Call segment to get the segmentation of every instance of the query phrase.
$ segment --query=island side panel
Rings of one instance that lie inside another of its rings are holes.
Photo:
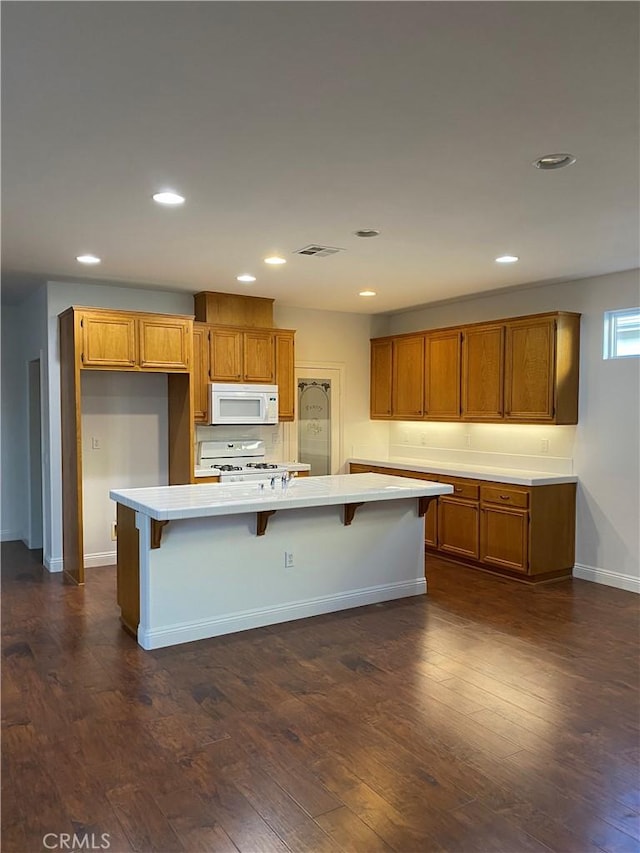
[[[423,519],[418,515],[416,498],[367,503],[360,508],[350,526],[343,526],[341,505],[278,511],[271,517],[265,536],[256,536],[256,513],[170,521],[164,531],[160,549],[145,548],[141,527],[141,614],[137,640],[144,648],[151,649],[373,603],[425,593]],[[294,567],[285,568],[285,553],[293,554]]]
[[[117,520],[117,601],[121,611],[121,620],[124,628],[136,638],[140,613],[139,574],[139,536],[136,524],[136,515],[135,511],[118,503],[116,516]]]

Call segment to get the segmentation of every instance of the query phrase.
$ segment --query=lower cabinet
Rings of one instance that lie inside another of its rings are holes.
[[[480,527],[480,559],[483,564],[527,574],[529,566],[528,556],[529,522],[529,491],[493,485],[485,484],[481,486]]]
[[[572,483],[537,486],[517,486],[490,481],[474,480],[387,467],[350,463],[350,473],[370,472],[438,481],[452,485],[454,494],[441,496],[430,504],[425,519],[425,544],[428,549],[452,560],[489,571],[534,582],[571,576],[575,558],[575,506],[576,484]]]

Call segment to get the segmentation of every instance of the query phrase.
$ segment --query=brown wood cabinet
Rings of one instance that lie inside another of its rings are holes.
[[[192,319],[182,317],[91,309],[75,309],[75,314],[79,327],[74,346],[79,348],[79,356],[82,368],[87,369],[171,371],[186,371],[190,370]]]
[[[81,385],[81,370],[94,370],[158,372],[167,373],[168,437],[169,456],[168,461],[169,485],[190,483],[193,476],[193,452],[194,434],[192,368],[193,320],[189,317],[78,307],[71,307],[59,315],[60,349],[62,468],[63,558],[65,575],[78,585],[84,581]]]
[[[256,330],[243,332],[243,381],[270,384],[275,384],[275,342],[273,332]]]
[[[555,348],[555,320],[551,318],[533,318],[510,323],[506,326],[506,378],[505,395],[506,401],[505,412],[507,419],[520,420],[524,418],[539,420],[552,420],[554,413]]]
[[[430,505],[425,521],[425,546],[442,556],[473,567],[530,582],[538,582],[571,576],[575,558],[575,510],[576,484],[572,483],[535,486],[516,486],[493,481],[475,480],[395,468],[391,465],[374,465],[350,463],[350,473],[371,472],[445,482],[453,486],[454,494],[441,496]]]
[[[465,420],[480,421],[502,419],[504,414],[504,345],[505,329],[504,325],[492,325],[467,328],[463,333],[462,400],[462,415]]]
[[[399,419],[409,419],[422,418],[424,411],[424,376],[425,364],[424,360],[425,346],[424,335],[402,337],[393,341],[392,352],[392,416]]]
[[[532,421],[567,424],[578,422],[579,315],[560,312],[550,316],[543,315],[509,321],[506,325],[505,368],[505,418],[510,421]]]
[[[208,330],[209,352],[209,374],[211,381],[228,382],[239,382],[244,381],[243,366],[243,338],[242,331],[210,326]]]
[[[371,379],[370,402],[370,418],[375,419],[381,418],[386,419],[392,416],[392,339],[371,340]]]
[[[426,369],[425,374],[424,413],[425,417],[434,420],[456,420],[460,418],[460,406],[461,390],[460,383],[461,361],[461,345],[462,335],[460,331],[453,330],[448,332],[440,332],[426,335],[425,340]]]
[[[209,364],[209,344],[207,327],[194,323],[193,336],[193,383],[194,411],[194,422],[199,423],[206,423],[208,418],[208,400]]]
[[[479,514],[478,501],[479,487],[477,483],[441,475],[440,482],[447,483],[453,486],[454,491],[453,495],[442,495],[438,502],[438,547],[440,551],[468,558],[477,559],[479,555]]]
[[[194,414],[197,423],[207,423],[207,384],[211,381],[221,382],[277,384],[279,389],[279,421],[290,421],[294,419],[295,394],[294,381],[295,358],[294,353],[295,331],[279,329],[246,329],[195,322],[194,327],[194,352],[198,353],[198,347],[203,346],[203,351],[194,362]],[[199,406],[196,401],[203,401]]]
[[[579,333],[580,314],[555,312],[439,330],[425,331],[371,340],[371,416],[380,419],[468,421],[573,424],[577,423],[578,412]],[[391,372],[388,366],[391,352]],[[421,362],[421,346],[424,356]]]
[[[274,330],[275,372],[275,380],[279,390],[279,421],[290,422],[294,420],[296,395],[295,382],[295,333],[291,330]]]

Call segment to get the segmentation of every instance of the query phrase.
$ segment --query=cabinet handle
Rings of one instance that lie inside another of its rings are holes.
[[[510,500],[510,496],[508,495],[500,495],[500,499],[503,500]]]
[[[462,487],[456,486],[454,488],[454,492],[456,492],[458,493],[462,491]]]

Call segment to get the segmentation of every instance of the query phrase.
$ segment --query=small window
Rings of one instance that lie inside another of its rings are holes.
[[[640,356],[640,308],[606,311],[604,315],[604,326],[603,359],[621,358],[633,356]]]

